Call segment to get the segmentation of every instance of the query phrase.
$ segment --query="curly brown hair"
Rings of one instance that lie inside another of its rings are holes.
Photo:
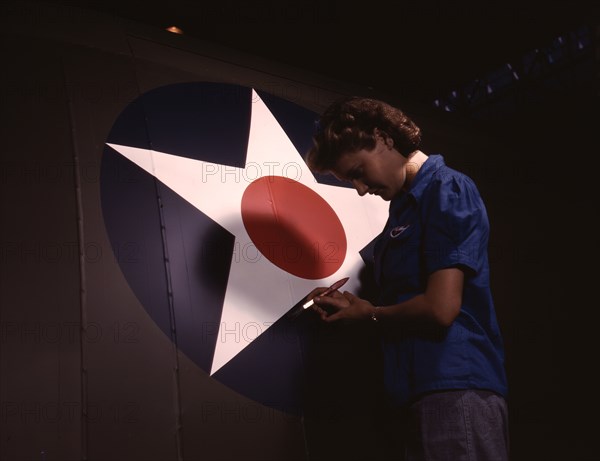
[[[306,162],[311,169],[317,171],[327,171],[332,169],[341,155],[354,152],[363,149],[374,149],[376,142],[376,131],[385,138],[389,137],[393,140],[394,146],[402,155],[406,156],[417,149],[421,140],[421,129],[399,109],[379,100],[359,97],[349,97],[334,102],[322,115],[317,123],[317,128],[313,138],[314,145],[306,155]]]

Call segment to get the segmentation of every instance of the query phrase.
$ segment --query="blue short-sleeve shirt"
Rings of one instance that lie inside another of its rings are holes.
[[[489,225],[485,207],[477,188],[469,177],[446,166],[441,155],[430,155],[415,177],[408,192],[399,194],[391,201],[388,221],[374,247],[375,275],[380,291],[379,305],[384,306],[399,303],[425,291],[427,277],[433,272],[444,268],[457,267],[462,269],[465,275],[462,305],[458,316],[450,327],[443,329],[406,323],[388,324],[382,327],[385,367],[385,384],[394,404],[402,405],[427,392],[455,389],[487,389],[506,396],[507,387],[504,365],[503,343],[497,322],[490,288],[487,249],[488,245]]]

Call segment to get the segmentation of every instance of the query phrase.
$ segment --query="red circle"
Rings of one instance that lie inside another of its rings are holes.
[[[261,254],[278,267],[294,275],[307,279],[320,279],[332,275],[342,266],[347,250],[347,242],[343,226],[333,209],[324,199],[311,189],[296,181],[280,176],[264,176],[252,182],[244,192],[241,204],[241,212],[243,223],[252,241]]]

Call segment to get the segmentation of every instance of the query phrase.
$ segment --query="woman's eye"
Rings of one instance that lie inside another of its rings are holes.
[[[359,179],[362,175],[362,170],[355,170],[351,172],[350,177],[352,179]]]

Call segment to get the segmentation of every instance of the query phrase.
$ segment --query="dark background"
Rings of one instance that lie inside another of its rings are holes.
[[[596,459],[597,378],[597,295],[597,172],[598,34],[597,8],[566,2],[541,2],[527,5],[453,2],[363,2],[359,5],[341,1],[301,2],[251,1],[193,2],[170,1],[165,3],[103,1],[99,2],[53,2],[65,5],[78,5],[161,28],[176,25],[189,35],[358,85],[405,105],[431,107],[430,117],[472,129],[496,140],[502,154],[491,159],[482,152],[480,161],[465,170],[474,177],[487,201],[492,226],[491,260],[498,312],[506,343],[510,394],[512,448],[515,460]],[[435,112],[434,100],[447,98],[450,92],[486,75],[508,62],[515,63],[532,50],[546,47],[553,39],[584,27],[592,38],[585,54],[565,62],[560,69],[560,84],[545,85],[551,78],[523,78],[489,103],[480,105],[459,104],[457,110]],[[445,152],[450,159],[460,159],[460,152]],[[318,365],[332,372],[325,361]],[[350,366],[350,357],[344,357],[344,365]]]
[[[310,70],[345,81],[361,84],[396,96],[428,102],[475,78],[479,78],[495,68],[532,50],[545,45],[558,36],[584,25],[596,25],[598,8],[585,2],[552,1],[519,3],[496,2],[388,1],[348,2],[337,0],[310,1],[230,0],[215,2],[177,0],[162,3],[133,1],[109,1],[53,2],[68,5],[72,4],[163,28],[175,25],[188,35]]]
[[[538,47],[542,47],[554,38],[583,25],[594,25],[598,9],[588,2],[548,1],[511,3],[507,2],[378,1],[348,2],[339,0],[278,2],[273,0],[229,0],[214,2],[176,0],[162,3],[134,1],[72,1],[52,2],[67,5],[76,5],[163,28],[175,25],[186,34],[354,83],[358,83],[394,95],[428,102],[489,71]]]

